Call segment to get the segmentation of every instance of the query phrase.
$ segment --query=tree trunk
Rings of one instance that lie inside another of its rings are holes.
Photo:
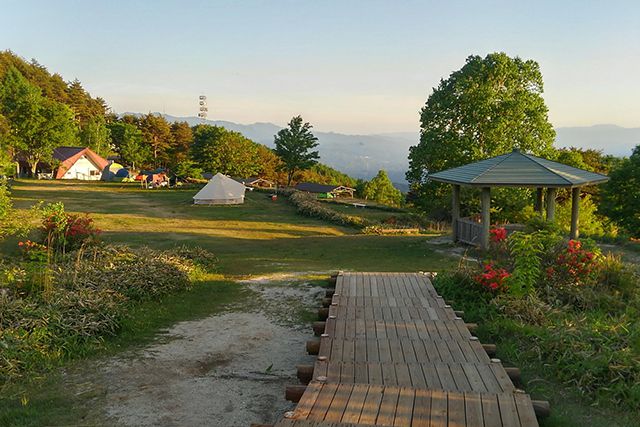
[[[287,186],[289,187],[291,183],[293,176],[295,172],[295,169],[289,171],[288,176]]]

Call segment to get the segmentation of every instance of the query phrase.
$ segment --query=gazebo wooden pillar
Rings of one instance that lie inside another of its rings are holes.
[[[602,183],[608,180],[607,176],[573,167],[524,153],[515,148],[513,152],[428,175],[429,180],[453,184],[452,205],[452,225],[454,242],[459,240],[487,248],[489,243],[490,221],[490,207],[491,187],[523,187],[536,189],[535,208],[541,215],[545,208],[545,188],[546,190],[546,217],[548,221],[555,221],[555,205],[558,188],[572,188],[572,209],[570,238],[575,239],[579,236],[578,225],[580,194],[580,187]],[[469,218],[460,218],[460,186],[481,188],[481,224]]]
[[[454,242],[458,240],[458,221],[460,217],[460,185],[453,185],[452,192],[452,221],[451,223],[453,240]]]
[[[580,187],[573,187],[572,190],[572,205],[571,220],[570,235],[570,239],[574,240],[579,237],[579,229],[578,231],[579,223],[579,218],[580,196]]]
[[[548,188],[546,196],[547,200],[546,201],[546,217],[547,221],[551,222],[555,220],[555,208],[557,189],[555,188]]]
[[[542,215],[544,207],[544,189],[541,187],[537,187],[536,190],[536,196],[535,203],[534,207],[535,211]]]
[[[481,226],[482,224],[480,239],[480,245],[482,249],[487,249],[489,246],[489,237],[491,221],[490,220],[490,197],[491,199],[490,187],[483,187],[481,194]]]

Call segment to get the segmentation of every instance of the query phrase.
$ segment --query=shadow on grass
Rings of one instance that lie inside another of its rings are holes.
[[[168,249],[183,244],[203,247],[217,255],[221,262],[220,268],[222,273],[234,276],[289,271],[318,271],[341,270],[374,271],[444,271],[457,265],[457,259],[437,252],[429,244],[429,238],[422,235],[402,236],[353,235],[331,236],[303,236],[295,238],[253,239],[202,235],[186,232],[180,233],[146,232],[142,233],[125,233],[115,232],[105,233],[104,238],[108,241],[126,243],[132,245],[148,245],[155,248]]]

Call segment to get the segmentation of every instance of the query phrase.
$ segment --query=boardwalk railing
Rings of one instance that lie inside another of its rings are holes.
[[[481,240],[482,224],[468,217],[460,218],[456,221],[457,240],[464,243],[472,245],[479,245]],[[524,229],[524,225],[520,224],[505,224],[500,226],[506,229],[508,235],[516,231],[520,231]]]

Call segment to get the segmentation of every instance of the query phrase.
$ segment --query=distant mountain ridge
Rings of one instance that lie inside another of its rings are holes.
[[[319,150],[322,162],[354,177],[366,179],[370,179],[381,169],[385,169],[393,182],[405,192],[408,188],[405,178],[405,173],[408,168],[408,159],[409,147],[419,143],[419,132],[400,132],[364,135],[351,135],[332,132],[314,132],[319,142]],[[556,128],[557,135],[555,146],[560,147],[571,147],[592,148],[617,156],[629,156],[633,147],[640,144],[640,128],[627,128],[607,124],[584,127],[564,127]],[[240,124],[232,122],[206,120],[206,124],[221,126],[241,133],[252,140],[273,148],[274,135],[283,127],[267,122],[259,122],[251,124]],[[179,117],[166,114],[162,114],[169,122],[184,121],[193,126],[202,123],[201,119],[194,117]],[[137,115],[139,113],[124,113]]]

